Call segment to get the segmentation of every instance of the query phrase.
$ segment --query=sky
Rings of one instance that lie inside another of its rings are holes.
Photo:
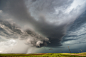
[[[86,34],[85,30],[86,26],[85,27],[86,23],[85,21],[86,17],[86,0],[0,0],[0,53],[57,53],[64,52],[69,53],[68,45],[71,51],[71,52],[76,53],[81,52],[81,49],[84,52],[86,52],[86,38],[85,34]],[[48,50],[51,49],[53,50]]]

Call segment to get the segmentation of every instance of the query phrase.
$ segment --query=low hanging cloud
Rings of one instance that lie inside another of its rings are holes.
[[[13,36],[12,37],[17,34],[20,37],[15,36],[17,37],[14,38],[19,38],[19,37],[24,39],[27,39],[27,43],[26,44],[30,43],[34,45],[34,46],[47,45],[47,47],[54,47],[61,46],[61,43],[60,43],[63,36],[65,35],[68,28],[70,24],[72,24],[81,13],[85,11],[84,8],[85,8],[84,4],[85,6],[86,1],[78,0],[77,1],[73,0],[65,0],[67,1],[59,0],[24,0],[26,1],[22,0],[9,0],[5,1],[2,1],[3,5],[2,3],[2,7],[1,9],[3,13],[4,14],[0,13],[3,15],[0,15],[1,16],[0,18],[6,21],[6,20],[10,20],[14,22],[15,23],[17,24],[13,26],[11,25],[13,24],[8,24],[12,22],[7,22],[9,23],[5,22],[9,25],[4,25],[3,29],[5,29],[7,30],[5,30],[6,32],[7,37],[9,35],[10,37],[7,38],[11,38],[11,35]],[[21,28],[17,28],[14,26],[19,25],[17,26]],[[50,41],[52,43],[46,43]],[[13,27],[15,29],[10,29]],[[14,34],[11,34],[11,33],[15,32]],[[6,31],[9,30],[11,32]],[[31,29],[34,31],[29,30]],[[79,1],[78,3],[76,2]],[[7,29],[5,28],[9,28]],[[3,3],[4,2],[6,3]],[[2,27],[2,24],[1,25]],[[21,34],[21,37],[20,36]]]
[[[7,38],[7,40],[10,39],[8,40],[13,39],[17,39],[26,40],[27,45],[28,44],[31,44],[35,46],[40,46],[40,44],[44,44],[41,46],[45,46],[44,43],[49,42],[49,39],[33,31],[29,29],[24,31],[25,30],[23,30],[15,24],[12,24],[6,21],[4,21],[0,20],[0,38],[3,40],[0,40],[1,41],[5,41]]]

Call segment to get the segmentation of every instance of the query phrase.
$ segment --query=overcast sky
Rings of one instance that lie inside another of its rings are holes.
[[[0,0],[0,47],[1,45],[0,50],[1,53],[5,52],[9,53],[13,52],[14,53],[31,53],[52,52],[61,52],[61,49],[65,51],[63,52],[69,52],[68,49],[68,45],[72,51],[72,52],[78,52],[77,50],[81,49],[80,48],[84,50],[86,46],[84,45],[86,45],[85,40],[86,42],[85,33],[86,33],[85,31],[86,11],[86,1],[84,0]],[[53,48],[53,50],[49,50],[49,48]],[[40,46],[40,48],[37,47]],[[31,50],[35,49],[34,50],[34,51]],[[81,43],[84,42],[83,44]],[[84,47],[79,47],[82,46]],[[78,43],[80,44],[77,44]],[[76,48],[76,51],[75,50]],[[45,50],[47,51],[44,51]]]

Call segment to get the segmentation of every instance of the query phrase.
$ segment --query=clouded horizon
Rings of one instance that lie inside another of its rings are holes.
[[[86,1],[84,0],[65,0],[67,1],[59,0],[10,0],[4,1],[6,0],[0,0],[0,39],[1,43],[0,41],[0,46],[3,45],[3,50],[7,49],[6,48],[5,46],[8,44],[5,44],[3,43],[6,43],[10,40],[14,41],[13,42],[13,46],[12,46],[13,48],[7,50],[7,53],[11,53],[9,52],[13,49],[15,50],[11,52],[18,53],[21,51],[21,53],[26,53],[30,51],[34,49],[36,51],[32,51],[36,53],[37,50],[40,50],[37,52],[57,52],[55,51],[41,51],[45,48],[43,47],[48,48],[61,48],[59,49],[63,48],[66,52],[66,48],[65,50],[64,47],[67,45],[65,44],[71,43],[70,38],[72,41],[74,37],[75,40],[75,38],[80,38],[79,40],[77,39],[79,41],[83,36],[78,37],[80,36],[78,35],[80,33],[82,33],[82,34],[80,34],[81,35],[83,34],[84,31],[85,34],[85,30],[82,29],[86,28],[83,26],[85,26],[85,22],[83,21],[81,21],[81,19],[85,20],[85,18],[86,18],[84,13],[86,13],[85,10],[86,12],[86,5],[85,7]],[[17,50],[16,45],[18,48],[19,44],[22,48],[23,46],[23,50],[21,47],[22,50],[17,51],[19,48]],[[11,46],[10,45],[11,43],[11,42],[9,42],[10,44],[7,45]],[[6,51],[1,51],[1,52],[5,52]],[[77,21],[78,20],[80,19],[80,21]],[[79,27],[77,26],[82,25]],[[74,34],[76,35],[71,35]],[[71,44],[69,45],[72,46]],[[76,23],[76,27],[75,25]],[[72,26],[72,30],[71,28]],[[75,34],[77,33],[78,33],[78,34]],[[86,39],[85,37],[84,39]],[[14,44],[15,42],[15,46]],[[79,23],[80,22],[80,25]],[[73,31],[74,30],[76,31]],[[66,39],[67,38],[69,39]],[[23,40],[20,40],[21,39]],[[41,48],[38,48],[39,47]],[[26,51],[27,50],[29,51]]]

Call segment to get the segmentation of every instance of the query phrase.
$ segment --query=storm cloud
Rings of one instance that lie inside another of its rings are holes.
[[[10,38],[18,39],[20,38],[27,41],[26,44],[29,45],[29,44],[33,44],[33,46],[38,46],[55,47],[62,46],[61,43],[62,38],[66,35],[66,33],[70,26],[78,17],[79,16],[85,11],[85,5],[86,1],[79,0],[74,1],[76,0],[65,0],[67,1],[59,0],[5,0],[7,1],[3,0],[0,0],[2,3],[0,5],[0,21],[1,35],[0,35],[1,37],[4,36],[3,38],[9,39]],[[77,4],[77,1],[79,2]],[[19,36],[16,36],[17,35]]]

